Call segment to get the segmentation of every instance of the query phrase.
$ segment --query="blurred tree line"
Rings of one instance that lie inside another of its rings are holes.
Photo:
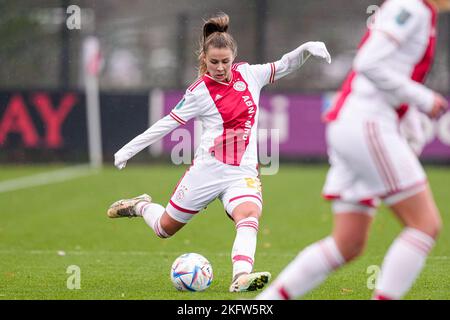
[[[261,63],[277,60],[286,52],[309,40],[325,41],[333,58],[333,65],[310,61],[300,71],[273,85],[268,90],[315,92],[338,89],[349,68],[360,38],[364,34],[367,22],[373,12],[368,8],[381,4],[382,0],[306,0],[302,1],[286,0],[188,0],[132,0],[128,1],[112,0],[80,0],[76,1],[58,0],[13,1],[0,0],[0,85],[0,89],[81,89],[83,84],[81,54],[83,39],[89,35],[96,35],[99,39],[104,60],[100,78],[100,85],[103,90],[147,90],[153,87],[182,89],[195,79],[197,61],[195,55],[204,19],[220,11],[228,13],[231,18],[230,31],[238,42],[238,61]],[[441,16],[437,58],[428,84],[444,92],[449,92],[449,15]],[[69,30],[65,24],[69,14],[65,11],[69,5],[78,5],[81,9],[81,30]]]

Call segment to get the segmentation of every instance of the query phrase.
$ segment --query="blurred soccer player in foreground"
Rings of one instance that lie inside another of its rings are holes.
[[[124,168],[128,160],[143,149],[160,139],[177,127],[196,117],[202,122],[203,131],[193,164],[186,172],[179,182],[166,208],[156,203],[152,203],[151,197],[145,194],[132,199],[120,200],[111,205],[107,213],[110,218],[141,216],[160,238],[167,238],[173,235],[184,226],[201,210],[218,197],[223,204],[226,212],[236,224],[236,234],[231,255],[233,266],[233,279],[229,290],[233,292],[250,291],[263,287],[270,279],[270,272],[253,272],[258,228],[263,204],[260,181],[258,176],[257,139],[257,126],[259,111],[259,98],[261,89],[266,85],[275,81],[298,69],[311,55],[326,59],[329,63],[331,58],[322,42],[307,42],[293,51],[286,54],[278,61],[261,65],[250,65],[246,63],[233,64],[237,53],[237,46],[232,36],[228,32],[229,18],[225,13],[207,20],[203,27],[203,36],[199,52],[199,78],[187,89],[183,98],[168,115],[154,124],[146,131],[132,140],[115,154],[115,166],[120,169]]]
[[[400,299],[406,294],[421,271],[441,229],[441,220],[423,169],[415,154],[398,130],[399,119],[408,109],[408,105],[413,105],[432,118],[437,118],[448,107],[445,99],[422,84],[431,66],[435,48],[437,20],[437,11],[450,8],[450,0],[388,0],[382,6],[374,24],[364,36],[350,73],[345,81],[333,107],[323,116],[327,124],[326,135],[329,154],[330,166],[323,192],[325,198],[333,201],[334,227],[330,236],[307,247],[286,267],[275,281],[256,298],[261,299],[289,299],[298,298],[322,283],[330,273],[361,254],[366,243],[370,226],[379,201],[383,200],[405,227],[394,241],[385,255],[373,299]]]

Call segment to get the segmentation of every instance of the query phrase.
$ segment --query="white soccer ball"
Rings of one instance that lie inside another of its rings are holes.
[[[181,291],[190,291],[194,292],[206,290],[210,286],[213,279],[213,270],[209,261],[202,255],[195,253],[187,253],[180,256],[173,262],[170,274],[171,280],[175,287],[177,289]]]

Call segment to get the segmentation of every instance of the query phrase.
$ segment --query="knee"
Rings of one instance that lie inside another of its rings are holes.
[[[260,214],[259,212],[251,210],[251,211],[240,212],[240,213],[232,215],[233,221],[236,223],[240,222],[242,220],[252,218],[259,220]]]
[[[425,232],[426,233],[432,237],[434,239],[436,239],[439,235],[442,229],[442,220],[439,218],[438,218],[431,222],[427,225]]]
[[[428,219],[424,219],[415,225],[408,225],[406,226],[411,227],[419,230],[425,233],[434,239],[436,239],[439,235],[442,229],[442,221],[439,215],[437,214],[432,218]]]
[[[154,230],[156,234],[159,238],[165,239],[169,238],[179,231],[186,223],[180,222],[171,217],[166,211],[156,222],[154,225]]]
[[[162,239],[166,239],[171,237],[177,232],[173,230],[172,230],[166,226],[167,227],[163,227],[162,225],[155,225],[154,231],[157,236]]]
[[[261,210],[256,204],[250,203],[243,203],[234,209],[232,213],[232,217],[233,219],[236,223],[243,219],[251,218],[255,218],[259,220],[259,219],[261,215]]]
[[[336,239],[336,241],[337,245],[342,255],[346,262],[348,262],[356,258],[361,255],[364,251],[366,243],[366,239],[365,238],[353,237],[342,237],[344,238]]]

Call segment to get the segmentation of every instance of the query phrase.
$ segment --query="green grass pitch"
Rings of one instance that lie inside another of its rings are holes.
[[[130,164],[125,170],[119,171],[110,167],[98,173],[59,183],[0,193],[0,299],[217,299],[252,299],[256,292],[233,294],[228,292],[231,276],[231,262],[230,253],[235,233],[234,225],[226,216],[218,199],[193,219],[188,225],[172,238],[164,240],[157,238],[141,219],[108,219],[105,213],[110,203],[120,198],[132,197],[146,192],[165,207],[174,187],[184,171],[184,167],[156,165],[141,166]],[[282,165],[278,174],[271,176],[263,176],[264,209],[261,221],[254,271],[270,271],[275,276],[307,245],[327,235],[331,231],[332,221],[329,204],[319,196],[327,168],[323,165]],[[369,299],[372,293],[373,275],[368,267],[380,264],[389,245],[401,229],[399,224],[385,208],[381,208],[376,217],[365,253],[359,259],[330,276],[322,285],[303,298],[306,299]],[[450,234],[447,226],[450,222],[450,169],[443,167],[426,167],[427,172],[444,222],[443,231],[420,277],[405,299],[450,299]],[[214,279],[210,289],[200,293],[177,292],[170,282],[169,272],[172,261],[179,255],[188,252],[197,252],[206,256],[213,265]],[[0,171],[0,182],[41,172],[55,170],[55,167],[1,166]],[[80,289],[67,289],[71,265],[79,266],[81,272]]]

